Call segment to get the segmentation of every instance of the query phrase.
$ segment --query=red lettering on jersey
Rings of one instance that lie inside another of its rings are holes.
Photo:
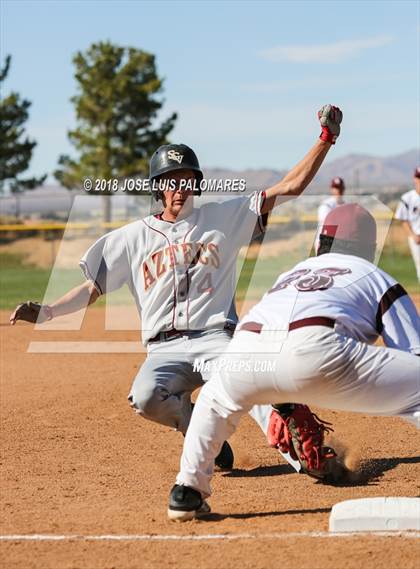
[[[210,271],[209,273],[208,271],[203,278],[197,286],[197,291],[200,293],[207,293],[211,294],[213,291],[212,280]]]
[[[146,262],[143,262],[142,266],[143,270],[144,284],[145,291],[147,291],[150,287],[154,283],[156,279],[153,276]]]
[[[209,243],[208,248],[209,252],[211,253],[210,257],[210,261],[212,265],[216,268],[220,268],[220,263],[219,250],[218,245],[214,243]]]
[[[285,288],[290,284],[292,283],[300,277],[310,272],[310,269],[302,269],[293,272],[287,277],[279,282],[276,286],[269,290],[268,293],[272,293]]]
[[[188,266],[191,262],[193,257],[192,258],[192,253],[193,247],[191,243],[187,242],[188,243],[182,243],[182,247],[184,259],[184,264]]]
[[[283,289],[290,285],[294,285],[297,290],[301,292],[306,292],[310,291],[323,290],[327,289],[333,286],[334,282],[334,276],[347,274],[352,272],[351,269],[346,269],[330,267],[312,271],[309,269],[303,269],[295,271],[281,281],[272,289],[267,292],[272,293]]]
[[[307,291],[324,290],[330,288],[334,283],[334,276],[351,273],[351,269],[329,268],[317,269],[312,274],[302,278],[295,284],[296,289],[303,292]]]
[[[172,268],[177,264],[177,260],[175,255],[175,251],[179,250],[177,245],[172,245],[164,249],[165,255],[169,257],[169,267]]]
[[[201,242],[197,242],[192,244],[194,255],[188,266],[189,269],[196,266],[200,260],[200,256],[202,251],[203,245]]]
[[[165,271],[166,273],[166,266],[163,262],[163,251],[161,250],[154,253],[153,253],[151,257],[155,265],[156,269],[156,277],[159,278]]]
[[[197,254],[197,256],[199,252],[198,260],[204,265],[207,265],[208,263],[208,259],[205,255],[207,249],[207,245],[203,243],[198,242],[197,245],[198,245]]]
[[[329,268],[324,268],[315,270],[314,273],[317,274],[321,274],[333,276],[351,273],[351,269],[345,268],[346,269],[341,268],[327,267]]]

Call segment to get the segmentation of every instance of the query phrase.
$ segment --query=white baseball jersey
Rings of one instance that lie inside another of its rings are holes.
[[[287,330],[291,322],[310,317],[328,317],[336,321],[335,330],[339,333],[365,343],[373,343],[380,334],[387,346],[414,353],[420,354],[420,321],[415,306],[403,288],[389,275],[366,260],[355,256],[335,253],[329,253],[316,257],[310,258],[296,265],[292,270],[280,275],[272,288],[241,322],[241,327],[246,321],[258,322],[267,330]]]
[[[333,196],[328,198],[322,202],[318,209],[318,223],[321,227],[328,213],[338,206],[345,203],[342,197],[337,198]]]
[[[413,190],[407,192],[402,195],[395,214],[395,218],[402,221],[407,221],[414,232],[418,235],[420,235],[420,196],[414,188]]]
[[[92,281],[100,294],[113,291],[127,283],[135,299],[142,321],[142,337],[144,345],[160,332],[171,330],[202,330],[223,328],[227,321],[237,323],[234,299],[236,284],[236,262],[239,249],[264,230],[261,209],[265,196],[265,192],[256,192],[249,196],[243,196],[223,201],[208,203],[193,209],[192,215],[173,223],[161,219],[159,215],[151,215],[106,234],[93,244],[80,261],[80,265],[87,279]]]

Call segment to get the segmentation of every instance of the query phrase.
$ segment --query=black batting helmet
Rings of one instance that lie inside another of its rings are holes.
[[[155,181],[162,175],[174,171],[186,169],[194,171],[198,185],[203,180],[203,174],[198,159],[195,153],[191,148],[184,144],[169,144],[160,146],[154,153],[150,161],[149,170],[149,178],[151,185]],[[161,191],[153,191],[156,201],[161,198]],[[200,196],[201,192],[199,188],[195,193]]]

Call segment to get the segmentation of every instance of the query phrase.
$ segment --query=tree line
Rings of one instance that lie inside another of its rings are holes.
[[[54,177],[65,187],[71,189],[82,188],[84,178],[103,179],[121,178],[147,175],[149,157],[157,147],[168,142],[168,136],[174,127],[177,116],[175,112],[158,124],[157,117],[164,104],[163,93],[163,79],[158,75],[155,56],[143,50],[115,45],[109,42],[100,42],[91,45],[85,52],[77,52],[73,59],[78,92],[71,98],[76,113],[76,128],[67,132],[70,143],[75,150],[74,156],[60,155]],[[7,191],[16,194],[28,189],[32,189],[42,184],[47,176],[25,178],[24,173],[29,167],[33,152],[37,142],[26,135],[25,124],[28,120],[31,103],[14,91],[3,97],[3,84],[10,71],[11,59],[9,54],[0,72],[0,192]],[[104,220],[109,221],[111,217],[110,196],[104,195]]]

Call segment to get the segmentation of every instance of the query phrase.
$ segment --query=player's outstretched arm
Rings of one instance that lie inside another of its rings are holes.
[[[321,125],[322,131],[319,139],[303,159],[277,184],[266,190],[266,199],[263,208],[263,213],[270,211],[275,205],[275,201],[278,196],[296,196],[300,195],[312,180],[319,169],[329,150],[336,140],[340,133],[340,125],[342,121],[342,113],[339,108],[331,105],[324,105],[318,113],[318,117]]]
[[[51,305],[42,305],[36,302],[29,301],[25,303],[19,304],[10,316],[10,324],[14,325],[16,321],[21,320],[33,323],[42,323],[55,317],[75,312],[95,302],[100,295],[91,281],[86,282],[72,289]]]

